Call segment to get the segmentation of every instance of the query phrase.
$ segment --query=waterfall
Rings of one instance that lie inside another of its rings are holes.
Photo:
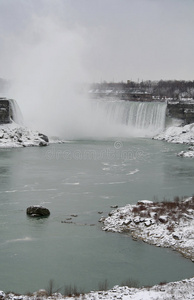
[[[10,104],[10,114],[11,120],[20,125],[24,125],[23,117],[20,109],[17,103],[14,99],[10,99],[8,100]]]
[[[159,133],[164,130],[165,126],[166,110],[166,103],[162,102],[140,102],[117,100],[106,100],[95,100],[95,110],[99,112],[99,111],[103,112],[109,124],[116,124],[121,125],[128,129],[128,135],[137,136],[153,136]]]

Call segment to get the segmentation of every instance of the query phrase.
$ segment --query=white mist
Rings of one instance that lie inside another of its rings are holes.
[[[11,65],[9,69],[10,73],[9,75],[12,80],[10,89],[7,96],[16,100],[24,116],[24,123],[32,129],[41,131],[50,137],[55,136],[64,139],[84,139],[89,138],[98,139],[121,135],[121,130],[117,124],[110,124],[106,119],[106,115],[101,111],[95,111],[91,104],[91,101],[84,92],[84,84],[90,82],[90,75],[86,72],[83,61],[87,51],[87,32],[82,28],[67,28],[51,18],[42,18],[34,17],[22,36],[12,38],[7,45],[7,61],[11,56]]]
[[[92,72],[87,72],[84,64],[88,50],[89,36],[86,29],[75,27],[70,28],[58,22],[50,17],[36,17],[32,18],[26,30],[19,36],[10,38],[7,44],[6,56],[10,78],[12,79],[10,90],[7,96],[16,100],[24,116],[24,121],[27,126],[34,130],[38,130],[50,137],[54,136],[63,139],[97,139],[118,138],[134,136],[151,135],[150,129],[144,132],[143,128],[139,129],[134,127],[132,123],[123,123],[122,116],[126,107],[119,104],[118,111],[112,115],[107,109],[107,105],[97,106],[92,104],[92,100],[87,98],[87,93],[84,92],[85,83],[91,82]],[[122,112],[118,118],[120,109]],[[114,110],[118,109],[115,105]]]
[[[23,113],[26,124],[34,129],[42,130],[49,135],[67,135],[76,134],[75,127],[80,128],[76,124],[87,119],[84,115],[86,112],[86,100],[82,99],[78,99],[76,89],[82,81],[86,81],[87,79],[82,63],[82,52],[84,49],[84,41],[80,33],[72,30],[65,29],[56,24],[50,19],[34,18],[29,28],[27,28],[26,33],[22,38],[14,40],[15,45],[14,58],[11,71],[12,83],[9,96],[16,99]]]

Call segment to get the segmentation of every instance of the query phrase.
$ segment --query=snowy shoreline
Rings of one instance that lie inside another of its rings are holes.
[[[0,124],[0,148],[15,148],[19,147],[42,146],[46,146],[50,143],[62,143],[67,142],[58,138],[49,138],[43,134],[37,131],[33,131],[26,127],[21,125],[19,125],[14,122],[7,124]],[[172,143],[185,144],[189,146],[188,151],[181,151],[177,156],[188,157],[194,157],[194,123],[188,125],[182,126],[174,126],[166,128],[163,132],[157,135],[152,138],[154,140],[160,140]]]
[[[152,138],[155,140],[160,140],[172,143],[183,144],[189,145],[188,151],[182,151],[177,155],[183,157],[188,157],[193,158],[194,156],[194,123],[183,126],[172,126],[168,128],[163,132]]]
[[[42,146],[47,146],[49,143],[47,136],[38,132],[39,131],[33,131],[25,127],[12,122],[13,123],[5,124],[1,124],[0,127],[0,148],[14,148],[23,147]]]
[[[160,247],[170,247],[180,253],[187,258],[191,259],[194,263],[194,196],[186,199],[172,202],[165,201],[159,202],[154,202],[147,200],[138,201],[138,203],[134,205],[129,204],[123,207],[117,209],[110,212],[107,218],[102,217],[99,221],[103,223],[103,230],[106,231],[125,233],[129,234],[135,239],[140,239],[150,244]]]
[[[6,294],[2,291],[0,291],[0,299],[5,300],[29,300],[46,299],[61,300],[65,299],[88,300],[104,300],[102,299],[110,300],[114,299],[123,300],[156,300],[161,299],[168,300],[177,299],[175,300],[190,299],[194,299],[194,276],[193,278],[175,282],[171,282],[166,284],[162,284],[156,285],[152,287],[132,288],[125,286],[115,286],[111,289],[106,291],[93,291],[89,293],[83,294],[78,294],[69,296],[65,296],[60,293],[52,293],[51,295],[45,290],[40,290],[36,292],[31,295],[16,295],[12,293],[8,293]]]

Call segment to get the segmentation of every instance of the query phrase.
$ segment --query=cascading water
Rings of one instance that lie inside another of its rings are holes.
[[[166,110],[167,104],[159,102],[138,102],[118,100],[106,100],[94,100],[95,104],[94,104],[96,112],[103,113],[105,118],[107,119],[108,123],[114,124],[121,125],[125,127],[125,133],[127,128],[128,135],[137,136],[153,136],[159,133],[164,130],[165,124],[166,114]]]
[[[10,106],[10,110],[11,118],[14,122],[20,125],[24,125],[23,117],[20,109],[17,103],[14,99],[9,99]]]

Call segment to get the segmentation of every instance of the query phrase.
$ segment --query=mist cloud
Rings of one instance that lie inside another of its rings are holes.
[[[49,135],[49,137],[54,136],[66,139],[104,138],[116,136],[122,131],[120,127],[115,124],[109,123],[103,111],[99,109],[97,111],[92,108],[92,104],[90,100],[84,92],[84,87],[83,83],[88,83],[91,79],[84,64],[88,47],[87,40],[87,32],[85,28],[78,27],[70,28],[63,25],[59,22],[56,23],[51,16],[43,17],[33,16],[27,28],[20,33],[17,37],[12,36],[7,39],[4,58],[4,63],[9,66],[8,73],[11,80],[11,85],[7,95],[9,97],[14,97],[17,101],[22,110],[26,125],[33,129],[37,129]],[[10,64],[9,58],[12,59]]]
[[[38,128],[50,134],[64,134],[65,137],[67,132],[72,132],[75,127],[75,121],[81,122],[81,115],[84,115],[86,100],[80,101],[81,96],[78,97],[76,90],[81,82],[87,82],[88,78],[82,64],[82,53],[84,49],[84,40],[79,30],[70,31],[55,24],[51,18],[44,18],[34,17],[30,25],[20,37],[9,41],[8,48],[13,50],[6,52],[14,58],[10,67],[11,77],[11,87],[8,95],[14,97],[18,102],[29,125],[32,127],[38,126]],[[80,130],[80,125],[76,128]]]

